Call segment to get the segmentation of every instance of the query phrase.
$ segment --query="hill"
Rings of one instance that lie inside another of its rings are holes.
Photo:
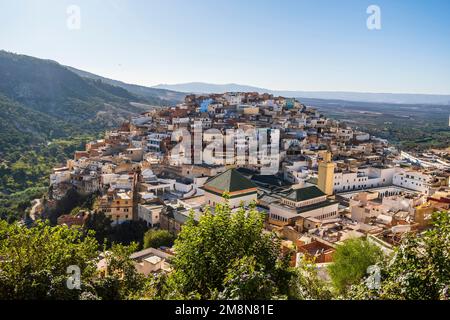
[[[155,104],[161,105],[165,103],[176,104],[184,100],[185,93],[175,91],[171,90],[148,87],[132,84],[124,83],[124,82],[107,78],[88,72],[71,67],[67,66],[65,67],[82,77],[91,79],[96,80],[100,80],[105,83],[122,88],[138,96],[145,98],[149,101]]]
[[[32,187],[45,186],[52,166],[63,162],[66,158],[71,157],[76,149],[82,147],[86,139],[95,137],[108,128],[113,128],[133,115],[142,112],[152,105],[168,105],[169,101],[153,96],[139,96],[121,87],[112,85],[99,79],[94,79],[83,77],[54,61],[0,51],[0,197]]]
[[[56,62],[0,51],[0,94],[17,103],[32,110],[41,112],[59,120],[68,121],[71,125],[85,127],[89,123],[102,126],[107,125],[114,125],[109,121],[114,118],[116,122],[121,121],[132,113],[142,112],[142,108],[138,108],[129,102],[151,103],[155,102],[137,96],[122,88],[114,86],[98,80],[83,78]],[[102,118],[103,112],[108,112],[113,117]],[[158,100],[157,105],[164,101]]]

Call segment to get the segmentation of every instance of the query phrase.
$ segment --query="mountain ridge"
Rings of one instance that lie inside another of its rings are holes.
[[[116,86],[105,81],[100,77],[83,77],[74,72],[69,68],[60,64],[56,61],[12,53],[0,49],[0,96],[4,97],[3,102],[9,106],[14,105],[27,110],[44,114],[56,120],[64,121],[70,126],[95,129],[95,125],[101,130],[108,126],[113,126],[126,119],[131,115],[144,111],[143,107],[137,107],[137,103],[143,106],[152,104],[159,105],[166,105],[173,102],[152,95],[137,95],[120,86]],[[11,107],[3,108],[3,116],[7,119],[14,116]]]
[[[187,82],[189,83],[171,84],[160,84],[153,87],[154,88],[172,90],[188,93],[195,93],[202,94],[231,92],[235,91],[248,92],[270,93],[279,96],[314,99],[333,100],[340,100],[358,102],[392,103],[403,104],[427,104],[450,105],[450,95],[442,94],[423,94],[401,93],[380,93],[362,92],[340,91],[305,91],[283,90],[274,90],[247,85],[233,83],[225,84],[218,84],[202,82]]]
[[[141,85],[125,83],[125,82],[108,78],[86,71],[82,70],[69,66],[65,66],[66,68],[84,78],[87,78],[95,80],[100,80],[105,83],[115,86],[120,87],[132,93],[145,98],[158,98],[161,102],[165,101],[171,104],[175,104],[182,101],[185,95],[184,93],[171,90],[144,86]]]

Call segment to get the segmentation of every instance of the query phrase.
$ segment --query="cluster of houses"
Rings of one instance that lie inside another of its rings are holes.
[[[160,228],[178,234],[192,211],[196,220],[208,206],[214,212],[215,205],[227,202],[232,210],[255,203],[257,209],[265,214],[267,230],[274,231],[284,240],[282,245],[295,250],[293,265],[303,256],[311,256],[321,263],[331,263],[336,245],[349,238],[366,237],[386,250],[391,250],[406,232],[418,232],[428,227],[432,211],[450,209],[450,190],[449,186],[450,166],[446,161],[428,162],[424,166],[390,146],[387,141],[353,129],[337,121],[327,118],[316,110],[293,99],[258,93],[226,93],[206,95],[188,95],[183,103],[173,107],[156,107],[132,119],[116,130],[106,132],[104,139],[88,143],[84,151],[77,151],[65,166],[54,169],[50,177],[49,205],[56,205],[71,189],[83,195],[97,195],[92,214],[102,212],[111,218],[113,224],[142,220],[151,228]],[[249,150],[249,136],[226,133],[232,130],[245,133],[249,129],[269,132],[276,130],[277,153],[270,154],[270,149],[265,155],[276,162],[276,170],[270,174],[262,173],[267,162],[261,160],[260,150]],[[169,255],[155,250],[136,253],[135,261],[144,272],[168,269]],[[201,150],[218,139],[224,139],[208,158],[206,151],[202,162],[191,161],[197,156],[195,149],[184,149],[181,157],[173,156],[173,150],[188,138],[199,144]],[[57,222],[75,224],[77,217],[63,215]],[[194,139],[194,131],[200,125],[204,131],[199,142]],[[177,135],[180,130],[187,133],[189,137]],[[83,215],[78,218],[81,225],[85,219]]]

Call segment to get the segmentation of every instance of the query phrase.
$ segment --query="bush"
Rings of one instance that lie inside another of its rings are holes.
[[[345,293],[349,286],[360,282],[366,274],[369,266],[374,265],[383,258],[383,253],[380,248],[364,239],[359,238],[346,240],[343,244],[338,246],[333,258],[334,262],[327,268],[331,277],[333,285],[339,293]]]
[[[222,296],[250,299],[265,298],[274,295],[283,295],[287,294],[285,285],[290,281],[287,260],[281,253],[280,240],[272,233],[264,233],[264,216],[254,208],[246,209],[242,207],[236,212],[232,213],[228,205],[217,205],[213,215],[207,208],[198,222],[194,221],[193,212],[175,241],[176,256],[173,261],[174,271],[169,275],[168,282],[171,287],[169,298],[178,297],[193,297],[205,299],[212,299]],[[269,290],[270,284],[276,287]],[[261,287],[262,292],[254,290]],[[247,278],[245,282],[240,280]]]
[[[408,234],[396,250],[392,258],[385,262],[380,264],[381,274],[380,288],[369,289],[364,282],[354,286],[351,293],[352,298],[363,299],[415,300],[450,300],[450,265],[449,261],[450,253],[450,216],[448,212],[442,211],[433,214],[433,227],[420,235],[414,234]]]
[[[163,246],[168,247],[172,247],[174,243],[175,237],[173,234],[166,230],[156,230],[152,229],[152,230],[147,231],[144,236],[144,248],[158,248]]]

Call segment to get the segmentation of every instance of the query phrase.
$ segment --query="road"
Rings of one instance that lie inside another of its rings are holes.
[[[29,214],[30,218],[34,221],[36,220],[36,213],[37,209],[41,206],[41,199],[34,199],[32,202],[33,205],[31,209]]]

